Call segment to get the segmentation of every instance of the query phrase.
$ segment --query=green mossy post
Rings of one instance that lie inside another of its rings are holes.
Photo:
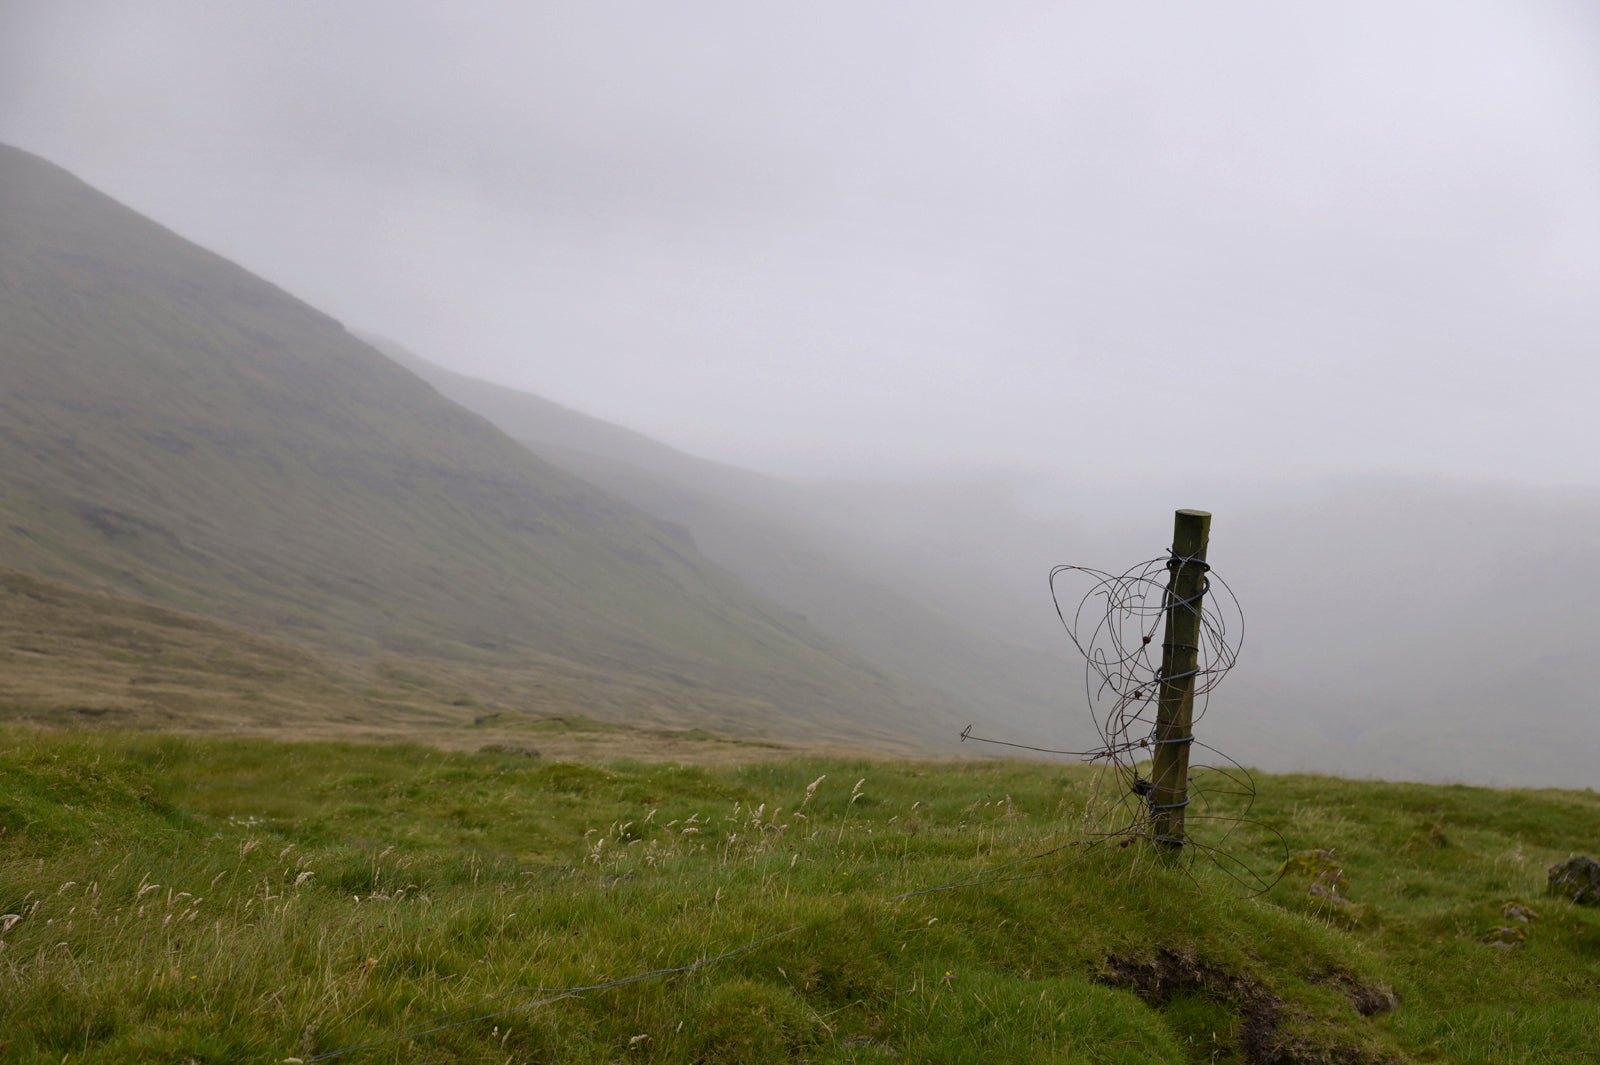
[[[1211,516],[1207,511],[1177,510],[1166,600],[1166,615],[1151,792],[1149,798],[1154,821],[1153,834],[1158,847],[1175,853],[1185,842],[1185,818],[1195,679],[1198,663],[1208,541]]]

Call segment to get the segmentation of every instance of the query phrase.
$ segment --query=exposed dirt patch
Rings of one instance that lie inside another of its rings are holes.
[[[1332,970],[1320,978],[1315,978],[1312,982],[1337,988],[1347,996],[1358,1013],[1365,1018],[1391,1012],[1399,1006],[1399,999],[1393,989],[1384,984],[1365,984],[1353,974],[1343,970]]]
[[[1106,959],[1107,970],[1099,978],[1109,985],[1130,988],[1152,1005],[1163,1006],[1177,993],[1197,993],[1221,1002],[1239,1015],[1237,1054],[1246,1065],[1376,1065],[1398,1061],[1389,1055],[1374,1057],[1370,1052],[1349,1046],[1317,1045],[1284,1032],[1285,1001],[1248,972],[1236,973],[1188,953],[1160,947],[1153,957],[1137,958],[1112,955]],[[1329,979],[1351,995],[1358,1011],[1368,1016],[1393,1008],[1393,995],[1386,989],[1368,988],[1346,974],[1333,974]]]
[[[1130,988],[1153,1005],[1164,1005],[1176,992],[1197,992],[1224,1002],[1241,1015],[1238,1051],[1249,1065],[1265,1065],[1298,1060],[1285,1058],[1278,1052],[1278,1033],[1283,1002],[1248,974],[1231,974],[1221,967],[1192,956],[1161,947],[1152,959],[1137,959],[1113,955],[1107,958],[1108,971],[1102,978],[1106,983]]]

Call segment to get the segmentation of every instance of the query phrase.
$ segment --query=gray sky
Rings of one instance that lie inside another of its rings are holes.
[[[1037,4],[475,3],[4,0],[0,5],[0,139],[42,154],[181,233],[236,260],[357,327],[391,336],[443,365],[555,398],[710,457],[782,472],[867,474],[1032,469],[1101,485],[1207,479],[1261,484],[1344,474],[1436,474],[1600,486],[1600,14],[1587,2]]]

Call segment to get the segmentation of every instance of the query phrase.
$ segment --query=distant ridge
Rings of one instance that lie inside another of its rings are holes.
[[[638,700],[688,721],[700,705],[722,728],[911,745],[944,732],[954,719],[940,701],[868,663],[706,561],[685,533],[546,463],[348,333],[333,319],[112,201],[62,170],[15,148],[0,147],[0,555],[0,566],[130,596],[350,654],[406,654],[530,670],[586,671],[605,683],[635,685]]]
[[[1240,664],[1204,720],[1205,741],[1252,766],[1497,784],[1600,786],[1592,752],[1600,747],[1600,713],[1581,664],[1599,632],[1583,575],[1600,519],[1600,491],[1412,478],[1361,477],[1242,495],[1219,514],[1212,555],[1243,602],[1249,632]],[[392,342],[372,338],[377,346],[544,457],[692,532],[701,551],[752,585],[888,668],[916,678],[961,706],[978,733],[1051,747],[1083,750],[1095,743],[1082,702],[1082,671],[1044,597],[1043,573],[1053,561],[1116,565],[1158,550],[1171,512],[1151,505],[1144,526],[1102,529],[1091,539],[1067,524],[1035,529],[1002,495],[938,495],[941,486],[858,486],[787,481],[706,461],[540,398],[433,367]],[[1038,574],[1037,591],[1005,582],[1017,572]],[[886,544],[882,521],[903,511]]]
[[[967,723],[1017,739],[1066,733],[1091,739],[1088,717],[1076,708],[1080,668],[1049,610],[1043,562],[1038,566],[1033,643],[1013,636],[1024,625],[1025,612],[1014,609],[1009,628],[971,605],[998,597],[980,577],[929,568],[918,580],[905,578],[908,561],[923,557],[909,540],[886,547],[865,534],[871,516],[850,528],[862,486],[788,481],[692,456],[646,436],[534,395],[458,374],[435,365],[390,339],[362,334],[370,343],[438,388],[445,396],[480,414],[548,460],[690,532],[701,551],[751,585],[886,668],[918,679],[961,708]],[[941,595],[929,586],[964,579],[977,590]]]
[[[489,421],[514,438],[537,449],[569,451],[627,463],[653,473],[672,474],[679,478],[719,474],[731,481],[754,487],[768,481],[761,475],[691,456],[639,432],[581,412],[532,393],[511,389],[444,369],[393,340],[356,329],[355,335],[434,386],[446,397]]]

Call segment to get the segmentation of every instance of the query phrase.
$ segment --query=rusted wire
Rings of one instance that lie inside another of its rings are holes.
[[[1186,798],[1184,852],[1190,861],[1201,856],[1255,894],[1270,888],[1271,880],[1251,871],[1248,864],[1225,848],[1230,836],[1241,826],[1256,824],[1247,817],[1257,790],[1251,773],[1231,758],[1190,736],[1165,741],[1156,736],[1156,717],[1162,683],[1181,675],[1163,676],[1161,632],[1172,604],[1167,575],[1179,564],[1194,565],[1197,560],[1180,558],[1169,552],[1116,574],[1084,566],[1060,565],[1049,571],[1049,586],[1056,613],[1085,664],[1085,695],[1100,744],[1087,750],[1063,750],[974,735],[969,725],[961,739],[1107,763],[1119,786],[1101,809],[1086,811],[1093,824],[1077,846],[1153,839],[1156,810],[1150,801],[1154,789],[1144,773],[1158,745],[1169,742],[1190,743],[1216,757],[1214,762],[1191,762]],[[1207,565],[1200,600],[1200,639],[1193,676],[1193,724],[1203,720],[1211,694],[1237,662],[1245,631],[1242,607],[1226,582]],[[1074,580],[1088,582],[1073,601],[1066,587]],[[981,874],[966,882],[987,882]],[[1059,847],[1034,858],[1059,852]]]

